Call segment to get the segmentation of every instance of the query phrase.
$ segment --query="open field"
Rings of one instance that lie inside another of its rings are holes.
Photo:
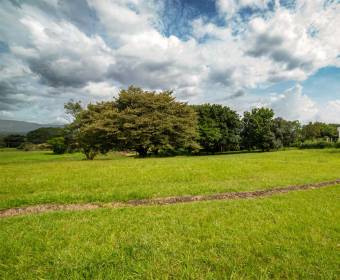
[[[330,186],[319,189],[299,191],[262,198],[222,201],[204,201],[185,204],[160,205],[106,209],[94,209],[76,212],[64,211],[0,218],[0,279],[338,279],[340,258],[339,250],[340,234],[340,187]],[[150,198],[180,195],[215,194],[226,192],[240,192],[333,180],[340,177],[340,149],[319,150],[293,150],[269,153],[245,153],[195,157],[152,158],[140,159],[113,153],[93,161],[84,161],[81,154],[69,154],[58,156],[45,152],[23,152],[3,149],[0,153],[0,204],[2,209],[18,206],[37,205],[44,203],[62,203],[125,201],[131,199]]]
[[[294,150],[266,153],[247,153],[193,157],[153,158],[139,159],[118,154],[110,154],[93,161],[85,161],[81,154],[54,155],[48,152],[25,152],[10,150],[0,151],[0,209],[29,205],[48,203],[105,202],[179,195],[192,195],[247,191],[272,188],[281,186],[294,185],[332,180],[340,177],[340,150],[331,149],[323,150]]]
[[[188,204],[117,209],[103,209],[81,212],[61,212],[0,219],[0,279],[170,279],[338,279],[340,258],[339,254],[340,218],[339,204],[340,190],[337,186],[323,189],[296,192],[261,199],[209,202],[200,202]]]

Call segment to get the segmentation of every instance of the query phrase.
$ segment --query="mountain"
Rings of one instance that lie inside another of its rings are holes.
[[[0,118],[0,134],[25,134],[30,131],[43,127],[63,127],[63,125],[47,124],[41,124],[29,122],[22,121],[8,120],[1,120]]]

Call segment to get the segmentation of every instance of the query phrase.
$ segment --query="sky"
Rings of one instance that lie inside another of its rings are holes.
[[[217,103],[229,106],[240,114],[255,107],[263,106],[272,108],[277,116],[302,122],[317,121],[340,123],[340,0],[71,0],[0,0],[0,119],[22,120],[43,123],[67,123],[62,104],[72,99],[81,101],[85,104],[111,99],[117,95],[120,89],[133,85],[149,90],[172,90],[179,100],[190,104]]]

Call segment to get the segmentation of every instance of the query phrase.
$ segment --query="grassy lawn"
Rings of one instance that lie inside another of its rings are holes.
[[[340,188],[335,186],[322,189],[297,192],[260,199],[229,201],[204,202],[166,206],[143,207],[119,209],[103,209],[81,212],[61,212],[0,219],[0,279],[174,279],[339,279],[340,205]]]
[[[175,195],[206,194],[235,191],[244,191],[315,182],[340,178],[340,149],[326,149],[324,150],[295,150],[267,153],[247,153],[207,156],[201,156],[162,158],[151,158],[141,159],[114,154],[101,157],[93,161],[85,161],[81,154],[54,155],[48,152],[25,152],[9,150],[0,151],[0,209],[44,203],[99,202],[168,196]]]

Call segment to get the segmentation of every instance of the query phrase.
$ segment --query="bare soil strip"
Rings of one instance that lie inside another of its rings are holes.
[[[22,215],[42,213],[56,211],[73,211],[88,210],[102,208],[118,208],[129,207],[172,204],[193,202],[202,201],[225,200],[245,199],[262,197],[302,190],[313,189],[325,187],[340,184],[340,179],[335,179],[337,180],[323,182],[300,185],[294,185],[285,187],[281,187],[263,190],[244,192],[237,192],[221,193],[209,195],[183,196],[178,196],[146,199],[132,200],[124,202],[98,203],[60,204],[46,204],[36,205],[18,208],[12,208],[0,210],[0,218]]]

